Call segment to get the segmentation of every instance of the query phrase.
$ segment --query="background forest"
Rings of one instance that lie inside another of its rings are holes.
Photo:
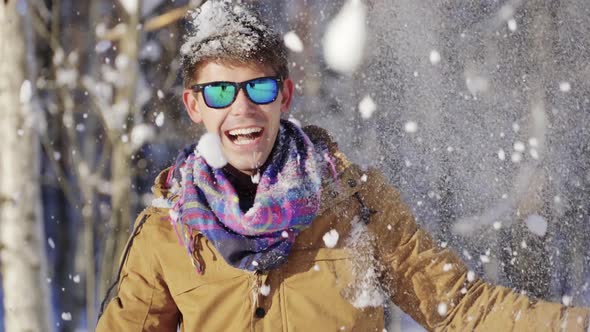
[[[570,305],[590,306],[590,130],[590,0],[446,0],[442,1],[408,0],[261,0],[252,2],[285,38],[290,54],[297,95],[291,115],[303,124],[317,124],[329,130],[352,161],[366,167],[376,167],[385,173],[414,211],[418,223],[429,230],[442,246],[450,246],[464,259],[474,273],[490,281],[524,291],[533,296]],[[198,139],[201,132],[185,115],[180,96],[179,55],[186,10],[202,5],[201,0],[7,0],[0,2],[0,331],[93,331],[102,299],[117,276],[118,261],[137,213],[151,203],[150,186],[158,172],[169,165],[180,148]],[[420,330],[392,305],[387,316],[388,331]]]

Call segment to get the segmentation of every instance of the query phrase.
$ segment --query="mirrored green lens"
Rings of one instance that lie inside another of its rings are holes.
[[[236,94],[236,87],[230,84],[226,83],[216,83],[214,84],[208,85],[203,88],[203,95],[207,106],[214,108],[223,108],[228,106],[234,101]]]
[[[272,102],[277,99],[278,91],[278,85],[276,80],[269,78],[263,78],[250,81],[246,85],[246,90],[250,99],[255,103],[260,104],[267,104]]]

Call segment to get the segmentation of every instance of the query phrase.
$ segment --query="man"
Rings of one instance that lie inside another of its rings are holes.
[[[428,330],[529,331],[553,330],[586,331],[589,318],[588,310],[530,299],[506,288],[492,286],[475,277],[449,249],[438,248],[429,236],[419,228],[398,194],[377,171],[364,172],[345,158],[324,130],[314,127],[301,128],[280,118],[289,110],[293,94],[293,82],[289,79],[285,47],[278,36],[248,8],[225,1],[210,1],[189,16],[193,29],[182,48],[184,80],[183,102],[192,121],[205,127],[207,133],[197,145],[183,150],[173,166],[160,174],[154,187],[156,198],[153,205],[140,214],[123,258],[116,296],[108,305],[98,324],[98,331],[176,331],[178,326],[185,331],[383,331],[383,303],[387,296]]]

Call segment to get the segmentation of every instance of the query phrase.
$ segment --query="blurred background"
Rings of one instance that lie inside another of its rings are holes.
[[[521,290],[531,296],[570,305],[590,306],[590,167],[590,2],[586,0],[447,0],[443,1],[391,0],[264,0],[251,1],[283,36],[290,51],[291,73],[296,83],[296,99],[290,116],[304,124],[317,124],[329,130],[350,159],[364,167],[378,167],[400,191],[421,225],[429,230],[441,245],[453,248],[477,275],[491,282]],[[136,214],[151,203],[150,186],[158,172],[171,164],[179,149],[197,140],[202,130],[191,123],[182,108],[179,54],[187,9],[201,6],[203,1],[169,0],[6,0],[0,3],[0,246],[0,331],[93,331],[100,302],[117,276],[118,261]],[[391,305],[387,317],[388,331],[419,331],[423,330]]]

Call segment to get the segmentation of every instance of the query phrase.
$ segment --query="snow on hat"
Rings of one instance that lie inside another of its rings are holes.
[[[262,21],[257,13],[242,5],[229,0],[211,0],[206,2],[200,7],[189,12],[186,17],[189,27],[184,43],[180,50],[184,67],[193,65],[206,58],[223,58],[227,57],[240,58],[247,58],[252,56],[261,45],[278,38],[274,31]]]

